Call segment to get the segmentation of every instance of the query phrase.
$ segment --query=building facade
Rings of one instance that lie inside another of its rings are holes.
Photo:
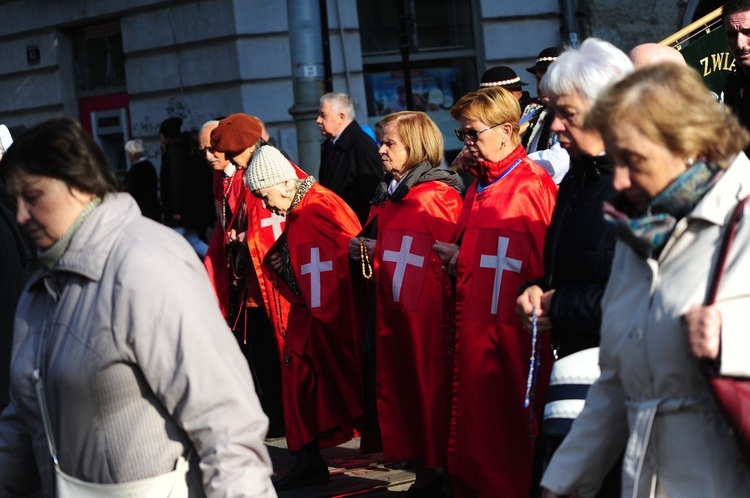
[[[149,144],[151,156],[158,156],[158,126],[168,116],[183,117],[185,129],[201,126],[203,122],[239,111],[262,117],[275,141],[303,168],[316,173],[318,157],[311,148],[298,147],[298,137],[317,130],[312,118],[294,119],[289,109],[299,104],[295,84],[307,78],[323,93],[327,88],[348,93],[355,101],[358,122],[373,125],[383,114],[408,107],[429,112],[445,133],[447,150],[456,150],[461,146],[450,131],[455,125],[447,113],[453,102],[465,92],[475,89],[482,71],[497,64],[512,66],[534,94],[534,78],[523,69],[531,65],[541,49],[597,35],[626,50],[638,43],[662,39],[691,21],[694,14],[710,7],[708,0],[632,0],[537,0],[522,2],[499,0],[308,0],[306,7],[325,14],[325,21],[317,23],[298,19],[300,2],[271,0],[0,0],[0,123],[30,126],[52,115],[65,114],[78,118],[103,146],[119,175],[127,168],[121,146],[130,138],[142,138]],[[298,43],[321,43],[324,60],[298,61],[291,48],[296,36],[308,36]],[[305,26],[321,31],[327,42],[309,38]]]

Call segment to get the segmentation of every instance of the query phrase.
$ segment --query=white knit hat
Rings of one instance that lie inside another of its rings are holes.
[[[253,155],[251,162],[244,175],[244,180],[246,185],[251,192],[276,185],[290,179],[297,179],[296,171],[287,158],[277,149],[269,145],[264,145],[257,150]]]

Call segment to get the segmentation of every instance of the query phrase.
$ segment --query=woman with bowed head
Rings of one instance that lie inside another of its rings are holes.
[[[533,336],[523,329],[514,311],[517,290],[522,283],[543,275],[542,252],[544,237],[554,206],[557,187],[545,170],[528,159],[520,143],[519,130],[520,106],[511,93],[501,88],[491,87],[468,93],[453,106],[450,113],[460,124],[455,133],[475,159],[470,170],[477,180],[468,190],[451,242],[439,241],[433,246],[449,272],[456,276],[456,341],[452,417],[448,450],[448,468],[455,482],[456,496],[520,496],[528,494],[531,478],[533,448],[551,357],[542,337]]]
[[[366,300],[364,285],[352,276],[347,247],[351,238],[361,231],[361,226],[355,214],[340,197],[317,183],[313,177],[298,179],[296,170],[280,151],[265,144],[256,151],[245,174],[245,182],[251,193],[263,202],[264,207],[287,218],[284,231],[264,258],[264,272],[290,305],[286,329],[282,331],[282,391],[287,445],[290,452],[297,455],[295,465],[287,475],[274,483],[278,491],[328,483],[330,473],[318,449],[323,446],[336,446],[352,438],[354,429],[360,427],[362,415],[362,378],[360,357]]]
[[[632,72],[633,66],[627,55],[608,42],[589,37],[578,49],[566,49],[549,68],[542,82],[543,92],[549,97],[554,116],[551,127],[571,158],[569,171],[562,180],[550,226],[545,237],[544,252],[544,277],[523,284],[517,303],[517,313],[529,330],[536,315],[538,332],[549,334],[556,359],[552,371],[540,436],[535,457],[534,496],[538,495],[538,485],[543,467],[568,432],[575,417],[582,409],[588,388],[598,376],[598,350],[601,321],[600,302],[609,276],[615,243],[614,232],[602,215],[602,204],[615,194],[612,184],[614,166],[611,158],[605,154],[604,140],[598,130],[585,129],[583,124],[597,97],[612,83]],[[620,466],[615,466],[600,492],[599,497],[619,496]]]
[[[445,467],[450,416],[450,398],[453,363],[453,291],[449,276],[441,270],[442,262],[431,249],[436,240],[450,240],[462,203],[459,191],[459,180],[455,172],[439,169],[443,154],[443,137],[436,124],[423,112],[403,111],[388,115],[381,121],[383,136],[379,151],[386,173],[376,190],[369,219],[362,233],[350,241],[349,255],[360,264],[367,276],[370,269],[375,286],[374,334],[368,335],[366,349],[374,359],[375,413],[368,413],[368,418],[379,421],[384,462],[415,461],[416,481],[409,492],[410,496],[439,496],[442,480],[437,470]],[[363,437],[366,446],[367,432]]]
[[[622,496],[698,498],[746,496],[750,485],[750,473],[705,377],[705,362],[721,374],[748,377],[747,309],[750,304],[750,224],[740,221],[715,305],[704,305],[711,276],[716,269],[720,241],[736,204],[750,193],[750,162],[742,151],[750,138],[732,114],[715,101],[694,69],[670,63],[640,69],[601,94],[586,120],[586,126],[600,131],[615,165],[614,187],[619,193],[605,208],[605,215],[612,224],[617,238],[612,270],[602,301],[602,319],[600,357],[601,375],[589,391],[585,406],[541,479],[547,498],[577,492],[580,497],[594,496],[606,472],[623,450]]]
[[[101,150],[77,122],[64,116],[43,122],[21,135],[0,162],[0,171],[18,206],[17,220],[36,245],[42,266],[29,280],[17,308],[11,374],[11,403],[0,417],[0,490],[2,495],[25,496],[41,492],[46,497],[82,496],[82,488],[99,496],[122,496],[127,491],[143,497],[162,489],[160,496],[276,496],[270,481],[271,463],[263,441],[268,423],[255,394],[249,369],[219,310],[201,262],[185,239],[175,232],[142,216],[132,196],[117,193],[117,181]]]

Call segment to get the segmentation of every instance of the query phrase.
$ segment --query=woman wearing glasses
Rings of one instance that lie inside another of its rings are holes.
[[[455,481],[456,496],[523,496],[528,494],[531,477],[533,441],[537,428],[535,405],[543,399],[543,385],[535,386],[532,376],[529,395],[536,389],[536,399],[524,408],[531,355],[535,351],[534,370],[542,380],[549,369],[548,349],[540,343],[532,349],[532,338],[522,327],[514,312],[516,292],[521,283],[543,275],[542,252],[545,233],[555,204],[556,186],[545,170],[528,159],[519,139],[520,106],[511,93],[501,88],[493,87],[471,92],[460,99],[451,110],[451,115],[462,124],[455,133],[476,160],[470,170],[477,180],[468,190],[451,243],[437,241],[434,248],[445,264],[445,269],[456,277],[456,360],[448,466]]]

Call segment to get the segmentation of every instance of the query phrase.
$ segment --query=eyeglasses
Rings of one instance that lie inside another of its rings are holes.
[[[468,130],[464,130],[460,128],[457,128],[454,130],[455,134],[459,141],[464,143],[467,137],[473,144],[477,141],[480,134],[486,131],[501,125],[505,123],[500,123],[495,125],[487,127],[481,130],[474,130],[472,129]]]
[[[207,147],[205,148],[201,148],[197,151],[200,156],[205,156],[207,152],[211,154],[215,154],[216,153],[216,149],[212,147]]]

